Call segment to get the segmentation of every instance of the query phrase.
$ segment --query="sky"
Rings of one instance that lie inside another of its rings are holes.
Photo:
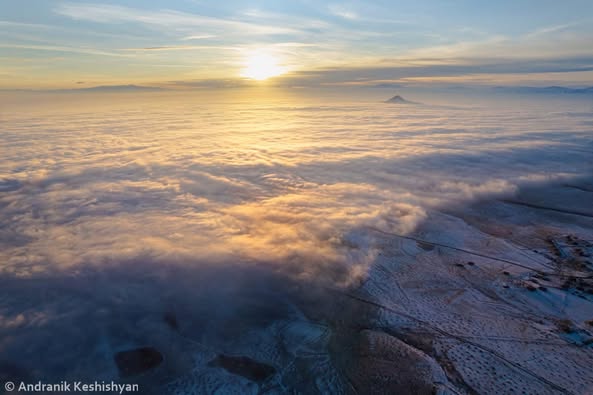
[[[260,0],[212,2],[194,0],[77,2],[32,0],[27,2],[6,1],[0,2],[0,88],[66,88],[124,84],[142,84],[184,88],[238,86],[257,83],[297,86],[468,84],[493,85],[550,85],[585,86],[593,84],[593,1],[503,1],[435,0],[419,2],[390,0],[335,2],[305,0],[286,2]],[[276,70],[266,82],[256,82],[248,68],[253,63]]]

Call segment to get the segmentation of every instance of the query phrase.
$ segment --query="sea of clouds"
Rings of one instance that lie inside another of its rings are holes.
[[[346,264],[351,271],[372,257],[372,242],[356,231],[369,225],[394,233],[409,233],[426,218],[427,210],[492,194],[512,193],[521,182],[583,175],[591,169],[592,141],[588,103],[570,103],[564,111],[531,103],[505,107],[398,106],[375,102],[304,103],[298,97],[263,103],[231,100],[209,103],[206,97],[186,97],[121,95],[98,101],[68,97],[62,106],[19,108],[3,116],[1,139],[0,186],[0,269],[5,275],[25,276],[145,257],[191,264],[239,260],[286,266],[306,277],[326,266]]]
[[[335,101],[294,95],[264,100],[188,93],[96,94],[58,94],[33,100],[25,98],[2,109],[0,129],[0,279],[2,286],[0,356],[41,358],[37,366],[50,367],[52,351],[38,351],[48,337],[65,345],[78,344],[97,322],[96,313],[109,305],[111,321],[121,320],[121,310],[138,314],[189,305],[211,320],[214,332],[222,315],[210,312],[222,303],[229,312],[223,320],[235,319],[247,294],[255,289],[269,299],[266,289],[277,287],[278,281],[321,282],[335,286],[352,286],[363,278],[377,251],[369,228],[407,235],[430,218],[430,211],[490,196],[512,194],[521,184],[584,176],[591,173],[593,156],[592,105],[585,101],[556,102],[528,100],[505,103],[486,102],[461,105],[392,105],[373,100]],[[67,360],[53,373],[64,372],[70,366]]]

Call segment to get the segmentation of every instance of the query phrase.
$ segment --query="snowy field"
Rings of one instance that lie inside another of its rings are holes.
[[[468,100],[425,96],[405,98],[425,104],[387,104],[380,92],[356,100],[299,93],[270,95],[257,92],[226,94],[160,92],[133,94],[3,94],[0,121],[0,376],[30,380],[100,380],[141,384],[144,393],[390,393],[571,394],[590,394],[593,389],[593,186],[593,103],[590,99],[518,97]],[[126,354],[143,346],[153,363],[143,364]]]

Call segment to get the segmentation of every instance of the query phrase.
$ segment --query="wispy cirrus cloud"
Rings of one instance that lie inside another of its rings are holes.
[[[180,45],[178,46],[162,46],[148,47],[128,48],[121,49],[124,51],[178,51],[195,50],[206,49],[210,50],[213,49],[234,50],[238,50],[238,47],[227,46],[209,45]]]
[[[544,36],[552,33],[556,33],[564,31],[581,24],[583,22],[573,22],[569,23],[559,24],[547,26],[536,29],[525,35],[526,37],[533,38],[540,36]]]
[[[476,58],[501,58],[528,59],[556,59],[560,60],[569,57],[593,55],[593,48],[588,44],[590,35],[593,34],[593,30],[586,25],[581,26],[582,29],[574,30],[579,26],[578,22],[538,28],[518,36],[499,34],[482,35],[478,40],[458,40],[448,43],[435,46],[431,45],[410,50],[401,57],[410,59],[419,58],[449,58],[453,57]]]
[[[353,11],[348,9],[342,5],[336,4],[331,4],[328,8],[331,14],[341,17],[345,19],[355,20],[359,17],[358,14]]]
[[[62,3],[55,8],[55,13],[75,19],[99,23],[106,23],[111,24],[125,22],[131,22],[180,31],[197,31],[201,29],[211,31],[228,34],[232,32],[250,35],[283,34],[288,34],[298,32],[293,28],[276,25],[264,25],[226,18],[220,18],[164,9],[155,11],[114,5],[94,4]],[[203,35],[211,35],[209,32]]]
[[[92,48],[77,47],[54,45],[30,44],[4,44],[0,43],[0,48],[17,49],[44,51],[59,52],[64,52],[95,55],[120,57],[126,55],[116,51],[103,50]]]
[[[203,34],[199,35],[190,35],[182,38],[182,40],[204,40],[217,37],[216,35],[206,34]]]

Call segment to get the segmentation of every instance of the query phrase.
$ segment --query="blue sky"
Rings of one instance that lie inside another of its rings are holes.
[[[73,2],[31,0],[26,2],[6,1],[0,3],[0,87],[64,87],[130,83],[215,86],[242,83],[241,72],[249,58],[258,53],[270,54],[282,67],[283,73],[273,80],[296,85],[458,84],[593,85],[593,1],[469,1],[461,0],[412,2],[408,1],[354,1],[350,2],[296,1],[236,1],[210,2],[193,0]]]

